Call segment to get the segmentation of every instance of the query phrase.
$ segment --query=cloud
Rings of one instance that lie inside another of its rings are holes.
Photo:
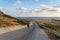
[[[26,13],[27,12],[27,8],[25,7],[20,7],[22,8],[17,8],[17,12],[22,13]]]
[[[33,10],[29,10],[31,11],[27,12],[28,9],[25,7],[18,8],[17,10],[13,10],[7,11],[9,14],[10,15],[18,17],[20,16],[21,17],[60,17],[60,7],[58,6],[50,6],[43,4],[40,5],[36,8]]]
[[[46,11],[47,12],[58,13],[60,13],[60,7],[58,5],[57,7],[53,6],[44,5],[40,5],[38,8],[40,12]]]
[[[0,10],[4,9],[2,8],[4,7],[0,7]]]
[[[18,5],[14,3],[14,4],[11,5],[15,7]]]
[[[43,10],[50,10],[54,8],[51,6],[46,5],[42,4],[41,3],[38,7],[38,9]]]
[[[18,8],[14,10],[10,10],[6,11],[9,13],[10,12],[11,13],[18,15],[24,13],[25,13],[26,10],[21,8]],[[8,11],[9,11],[9,12],[8,12]]]
[[[27,10],[27,8],[23,7],[22,6],[21,10]]]
[[[23,3],[19,0],[15,1],[12,5],[13,7],[14,5],[14,7],[22,4]]]
[[[45,5],[40,4],[42,5],[39,5],[36,9],[32,10],[30,11],[32,12],[21,14],[19,15],[22,17],[60,17],[60,7],[57,7]]]
[[[48,12],[42,12],[40,13],[29,13],[25,14],[27,13],[21,14],[20,13],[20,17],[60,17],[60,14],[54,13],[56,14],[52,13],[54,14],[48,14]],[[42,13],[43,13],[43,14],[42,15]]]

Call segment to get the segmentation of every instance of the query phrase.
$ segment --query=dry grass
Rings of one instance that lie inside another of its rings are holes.
[[[58,38],[51,32],[46,29],[43,29],[48,35],[51,40],[58,40]]]
[[[15,25],[24,25],[28,23],[30,22],[24,19],[20,20],[11,16],[4,14],[1,10],[0,12],[0,28],[8,28]]]
[[[41,26],[44,26],[54,30],[58,32],[60,32],[60,21],[52,20],[33,20],[36,22]]]

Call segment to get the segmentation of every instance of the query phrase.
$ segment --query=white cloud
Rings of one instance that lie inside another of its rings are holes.
[[[0,7],[0,10],[4,9],[2,8],[4,7]]]
[[[27,8],[23,7],[21,8],[20,8],[16,10],[8,10],[4,11],[6,14],[17,17],[21,15],[23,16],[24,13],[26,13]]]
[[[42,13],[27,13],[27,14],[25,13],[24,14],[20,14],[21,17],[60,17],[60,14],[55,13],[55,14],[53,13],[53,14],[48,14],[48,12],[44,12],[44,13],[42,12]],[[43,13],[43,14],[42,14]]]
[[[33,9],[36,11],[40,11],[40,10],[36,8],[37,9]]]
[[[27,10],[27,8],[23,7],[22,6],[21,10]]]
[[[23,3],[19,0],[16,1],[11,5],[15,7],[16,6],[18,6],[22,4]]]
[[[43,4],[40,5],[36,8],[33,10],[31,10],[31,12],[26,13],[27,9],[28,8],[22,7],[17,10],[12,11],[12,9],[9,14],[13,16],[17,16],[24,17],[60,17],[60,7],[57,6],[57,7],[45,5]]]
[[[12,6],[16,7],[18,5],[16,4],[12,4]]]
[[[41,3],[38,7],[38,9],[43,10],[50,10],[54,8],[51,6],[46,5],[42,4]]]
[[[27,12],[27,8],[25,7],[20,7],[22,8],[17,8],[15,12],[18,13],[26,13]]]
[[[59,7],[55,7],[46,5],[40,5],[38,8],[33,10],[29,13],[20,14],[20,16],[21,16],[24,17],[22,16],[27,17],[60,17],[60,8]],[[37,11],[38,11],[38,12],[37,13]]]

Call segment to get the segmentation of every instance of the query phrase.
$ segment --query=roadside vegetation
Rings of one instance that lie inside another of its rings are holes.
[[[46,27],[56,31],[60,33],[60,21],[54,20],[36,20],[34,21],[38,23],[38,25]]]
[[[30,21],[29,20],[21,19],[20,18],[19,22],[21,25],[25,25],[30,23]]]
[[[39,24],[39,25],[48,35],[51,39],[52,40],[60,40],[60,37],[54,33],[55,32],[48,30],[51,29],[59,33],[60,33],[60,25],[54,25],[47,23],[43,23],[45,24]],[[45,29],[48,28],[50,29]],[[44,28],[45,27],[47,28]]]
[[[48,23],[43,23],[45,24],[40,24],[38,25],[43,26],[51,29],[56,31],[60,33],[60,25],[55,25]]]

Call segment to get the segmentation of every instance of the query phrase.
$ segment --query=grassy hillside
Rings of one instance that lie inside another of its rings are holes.
[[[10,16],[5,14],[1,11],[0,12],[0,28],[4,28],[9,27],[13,25],[25,25],[27,23],[26,20],[20,20]]]
[[[54,20],[33,20],[36,22],[41,26],[45,26],[46,27],[54,30],[60,33],[60,21]]]

